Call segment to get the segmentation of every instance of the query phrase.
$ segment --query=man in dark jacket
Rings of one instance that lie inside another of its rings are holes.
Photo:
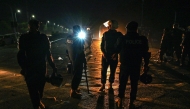
[[[126,87],[128,79],[128,77],[130,77],[131,89],[130,96],[129,109],[135,108],[134,107],[134,100],[136,100],[136,97],[138,85],[138,81],[140,76],[140,72],[142,60],[143,57],[145,62],[144,67],[145,70],[146,68],[147,70],[149,61],[148,54],[149,54],[148,51],[149,50],[148,41],[146,37],[144,36],[139,36],[138,32],[137,34],[138,23],[134,21],[132,21],[128,23],[126,27],[127,29],[127,34],[118,41],[117,52],[121,53],[120,54],[120,64],[121,62],[120,69],[119,92],[118,97],[119,97],[116,103],[117,103],[117,106],[120,107],[122,106],[122,102],[124,99]]]
[[[189,66],[190,64],[190,25],[189,27],[188,25],[187,30],[184,35],[184,38],[182,44],[182,49],[183,47],[182,51],[181,62],[180,66],[184,66],[186,56],[188,55],[189,60],[188,61]]]
[[[117,40],[117,39],[122,36],[123,36],[121,32],[117,32],[116,30],[118,27],[118,22],[114,20],[110,20],[109,22],[108,20],[108,31],[106,31],[103,35],[101,43],[100,47],[101,45],[102,57],[102,64],[101,77],[101,81],[102,85],[100,89],[99,90],[100,92],[104,91],[105,87],[106,80],[107,76],[107,72],[108,66],[110,66],[110,70],[109,83],[110,83],[108,87],[108,89],[112,89],[112,84],[114,81],[115,77],[115,73],[118,62],[118,52],[117,54],[115,48]]]
[[[72,64],[72,71],[73,69],[72,73],[74,74],[72,80],[71,84],[71,88],[70,97],[75,98],[79,98],[81,97],[81,93],[79,93],[78,88],[79,85],[81,81],[83,70],[84,67],[87,67],[83,65],[86,65],[86,60],[84,50],[84,40],[83,38],[79,36],[81,31],[81,29],[79,25],[75,25],[74,27],[73,25],[73,34],[68,36],[66,40],[68,53],[70,60]]]
[[[29,23],[29,32],[20,36],[19,43],[19,50],[17,55],[17,59],[20,66],[22,70],[21,69],[21,73],[25,78],[29,93],[34,109],[42,109],[39,107],[45,108],[45,107],[41,101],[42,97],[43,97],[43,93],[46,80],[45,81],[46,69],[46,59],[47,59],[55,74],[57,71],[57,69],[53,61],[53,59],[50,50],[50,44],[49,40],[45,34],[41,34],[39,31],[40,22],[36,20],[30,20]]]
[[[172,43],[173,45],[171,34],[171,32],[169,28],[165,28],[163,32],[162,39],[161,38],[160,48],[159,61],[162,62],[168,60],[165,58],[163,58],[163,55],[166,54],[168,56],[172,56],[173,52],[172,54],[173,49],[172,46],[173,48]]]
[[[173,43],[173,50],[176,54],[177,60],[176,61],[179,65],[180,63],[181,56],[182,48],[180,45],[181,45],[183,32],[180,28],[179,30],[179,24],[175,23],[177,24],[173,24],[173,28],[171,32]]]

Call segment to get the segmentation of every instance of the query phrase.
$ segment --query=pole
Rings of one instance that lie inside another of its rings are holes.
[[[86,79],[87,88],[88,94],[90,94],[89,89],[89,87],[88,82],[86,69],[87,67],[86,63],[84,63],[84,71]]]
[[[175,24],[176,22],[176,14],[177,14],[175,10],[174,22]]]
[[[142,0],[142,11],[141,15],[142,13],[141,18],[141,28],[143,25],[143,17],[144,11],[143,13],[144,7],[143,8],[144,2],[144,0]]]

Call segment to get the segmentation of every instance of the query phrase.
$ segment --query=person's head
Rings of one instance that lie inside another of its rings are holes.
[[[35,32],[39,31],[40,23],[38,20],[33,20],[35,19],[31,20],[28,22],[28,27],[30,32]]]
[[[115,20],[109,20],[108,23],[108,29],[113,29],[114,30],[118,28],[118,22]]]
[[[179,24],[175,23],[174,25],[173,23],[173,28],[176,29],[174,28],[179,28]]]
[[[138,23],[134,21],[130,21],[132,22],[127,23],[126,28],[128,33],[129,32],[137,32],[138,28]]]
[[[81,30],[80,26],[78,25],[74,25],[73,28],[73,33],[76,34],[80,32]]]

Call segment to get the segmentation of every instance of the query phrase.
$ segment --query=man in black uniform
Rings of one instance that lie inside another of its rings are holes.
[[[86,63],[85,55],[84,50],[84,39],[82,39],[79,37],[78,36],[81,31],[81,29],[79,25],[75,25],[74,27],[73,25],[73,34],[68,36],[66,40],[67,46],[68,54],[70,58],[71,64],[72,62],[72,67],[73,71],[72,71],[74,75],[73,76],[71,84],[71,89],[70,96],[74,98],[79,98],[81,97],[81,93],[79,93],[78,88],[79,85],[81,81],[83,69],[83,63],[85,65]],[[87,66],[84,66],[85,67]]]
[[[45,81],[46,69],[46,59],[47,59],[55,74],[57,71],[57,69],[53,61],[53,59],[50,50],[50,43],[48,38],[45,34],[41,34],[39,31],[40,22],[36,20],[30,20],[29,23],[29,32],[25,34],[22,34],[19,40],[19,50],[17,55],[17,59],[20,66],[22,70],[21,69],[21,73],[25,78],[29,93],[34,109],[42,109],[39,107],[45,108],[45,107],[41,101],[42,97],[43,97],[43,93],[46,80]]]
[[[102,64],[101,77],[101,81],[102,85],[100,89],[99,90],[100,92],[104,91],[105,87],[106,80],[107,76],[107,70],[109,65],[110,67],[110,72],[109,83],[110,83],[108,87],[108,89],[112,89],[112,84],[114,81],[115,77],[115,73],[118,62],[118,52],[117,54],[115,48],[117,40],[117,39],[122,36],[123,36],[121,32],[117,32],[116,30],[118,27],[118,22],[114,20],[109,20],[108,23],[108,31],[106,31],[103,35],[101,43],[100,47],[101,45],[102,57]]]
[[[129,75],[130,77],[131,89],[130,96],[129,109],[135,108],[133,103],[135,99],[136,101],[136,97],[138,85],[138,81],[140,76],[140,72],[142,60],[143,57],[145,62],[144,67],[145,70],[146,68],[147,70],[149,61],[148,54],[149,47],[148,45],[148,41],[146,37],[144,36],[139,36],[138,32],[137,34],[138,23],[134,21],[132,21],[128,23],[126,27],[127,29],[127,34],[118,41],[117,52],[120,52],[120,63],[121,61],[120,70],[119,92],[118,97],[119,97],[116,103],[117,103],[117,106],[120,107],[122,106],[122,102],[124,98],[125,94],[126,87]]]
[[[188,25],[187,30],[184,35],[184,38],[182,44],[182,49],[183,47],[182,53],[181,62],[180,66],[184,66],[185,59],[188,54],[189,61],[188,59],[188,63],[190,66],[190,25],[189,27]]]
[[[172,35],[173,45],[173,50],[176,54],[177,60],[176,61],[179,65],[181,56],[182,49],[180,45],[181,45],[183,32],[181,32],[183,31],[179,29],[179,24],[173,24],[173,27],[171,35]]]

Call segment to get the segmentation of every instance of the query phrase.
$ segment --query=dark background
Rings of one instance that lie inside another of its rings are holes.
[[[37,17],[35,18],[44,21],[50,20],[48,21],[53,22],[62,25],[69,28],[75,24],[79,24],[85,26],[89,26],[98,28],[98,26],[109,19],[114,19],[118,20],[120,27],[122,27],[121,31],[125,34],[125,26],[129,21],[134,20],[138,22],[140,26],[144,26],[150,28],[152,32],[160,32],[166,27],[172,27],[172,25],[175,21],[175,11],[176,13],[176,22],[180,24],[180,27],[186,28],[190,23],[190,0],[0,0],[0,20],[7,19],[11,19],[11,14],[10,9],[5,3],[11,6],[13,11],[16,11],[16,9],[20,9],[23,13],[17,15],[18,22],[24,21],[28,21],[29,17],[33,14]],[[143,17],[141,16],[143,12]]]

